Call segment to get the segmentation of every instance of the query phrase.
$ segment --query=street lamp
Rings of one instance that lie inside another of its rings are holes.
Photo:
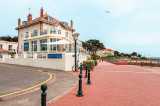
[[[75,71],[77,71],[77,41],[79,34],[80,33],[74,33],[73,35],[75,42]]]

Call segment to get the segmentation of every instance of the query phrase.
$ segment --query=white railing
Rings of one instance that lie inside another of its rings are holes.
[[[40,35],[46,35],[47,33],[47,29],[43,30],[40,31]]]

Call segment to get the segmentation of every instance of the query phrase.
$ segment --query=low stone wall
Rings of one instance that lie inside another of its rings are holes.
[[[15,64],[21,65],[32,66],[37,67],[48,68],[60,70],[67,71],[72,71],[72,67],[74,66],[75,62],[74,53],[62,53],[62,58],[60,59],[54,59],[56,58],[52,59],[44,58],[45,59],[41,58],[34,58],[36,59],[30,58],[5,58],[5,60],[2,58],[0,58],[0,63],[4,63]],[[80,61],[84,62],[82,61],[86,60],[86,56],[83,56],[82,54]]]
[[[65,62],[61,59],[53,59],[55,60],[49,59],[34,59],[34,62],[32,58],[6,58],[5,63],[14,64],[23,65],[30,66],[39,67],[48,68],[60,70],[65,70],[65,64],[64,66]]]
[[[118,60],[117,60],[116,64],[119,65],[128,65],[128,62],[122,62]]]

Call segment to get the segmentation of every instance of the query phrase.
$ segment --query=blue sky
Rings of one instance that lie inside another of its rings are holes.
[[[18,18],[20,17],[22,21],[26,20],[29,12],[29,7],[31,7],[31,12],[33,16],[33,19],[40,16],[40,9],[43,5],[45,13],[46,11],[48,14],[61,21],[65,21],[69,23],[72,18],[74,27],[80,35],[79,39],[83,41],[90,39],[97,39],[104,43],[105,47],[122,52],[127,53],[131,53],[135,51],[139,53],[148,57],[160,57],[160,0],[77,0],[19,0],[0,0],[0,12],[1,16],[0,21],[0,36],[6,35],[17,36],[18,34],[15,29],[18,23]],[[112,12],[108,14],[105,12],[106,10]]]

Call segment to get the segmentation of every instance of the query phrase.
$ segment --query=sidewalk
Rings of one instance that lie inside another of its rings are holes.
[[[92,83],[93,84],[89,85],[86,84],[87,80],[86,78],[81,79],[83,80],[82,90],[83,90],[84,97],[76,97],[77,92],[78,90],[78,86],[75,88],[70,92],[62,97],[51,104],[47,105],[50,106],[159,106],[160,104],[160,74],[151,72],[143,69],[126,65],[124,66],[115,65],[110,63],[104,62],[98,64],[94,71],[91,71],[91,79]],[[84,70],[83,72],[83,77],[84,77]],[[79,72],[78,72],[74,74],[79,74]]]

